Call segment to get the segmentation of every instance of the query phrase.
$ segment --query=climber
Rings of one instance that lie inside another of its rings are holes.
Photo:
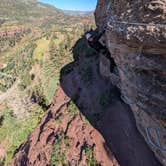
[[[97,29],[96,31],[90,30],[85,36],[88,42],[89,46],[96,50],[96,51],[100,53],[110,60],[110,72],[113,72],[114,70],[114,68],[116,65],[113,58],[111,57],[110,53],[107,48],[107,47],[100,43],[102,42],[99,41],[101,37],[102,37],[105,32],[105,30],[101,31],[103,32],[98,33]]]
[[[98,33],[92,30],[89,31],[91,32],[86,33],[86,35],[85,36],[87,40],[89,45],[91,45],[89,46],[93,48],[98,52],[100,52],[100,50],[105,50],[106,49],[105,46],[102,45],[99,41],[99,40],[105,32],[105,30],[100,33]]]

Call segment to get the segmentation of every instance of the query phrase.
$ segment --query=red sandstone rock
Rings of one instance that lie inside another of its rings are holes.
[[[65,134],[71,141],[70,145],[68,148],[62,146],[62,150],[66,149],[65,150],[66,158],[69,164],[76,163],[80,166],[86,165],[86,160],[85,149],[85,145],[94,146],[93,151],[95,157],[98,163],[99,163],[103,166],[118,166],[118,164],[112,153],[106,149],[104,145],[105,141],[98,131],[94,129],[91,125],[83,121],[83,115],[77,114],[71,119],[67,110],[67,105],[70,100],[63,91],[60,86],[55,96],[55,102],[52,106],[47,112],[36,129],[32,133],[24,144],[22,144],[15,155],[14,159],[12,161],[9,165],[12,166],[44,166],[49,165],[52,151],[55,142],[58,137],[61,133],[65,133]],[[60,123],[56,120],[59,116],[63,117]],[[70,121],[70,124],[67,123]]]

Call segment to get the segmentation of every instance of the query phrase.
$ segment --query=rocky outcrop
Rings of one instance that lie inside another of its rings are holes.
[[[67,165],[78,165],[82,166],[87,165],[88,162],[94,162],[95,161],[99,164],[103,166],[117,166],[119,165],[116,160],[112,154],[106,146],[103,138],[98,131],[91,126],[79,112],[75,113],[70,111],[68,107],[70,100],[63,91],[61,87],[59,87],[55,96],[54,103],[50,109],[47,112],[38,126],[29,137],[27,141],[19,147],[12,162],[8,165],[13,166],[45,166],[50,165],[51,157],[52,153],[56,153],[54,155],[56,161],[60,161],[62,163],[66,162]],[[88,147],[89,151],[86,153]],[[61,146],[58,149],[57,146]],[[93,156],[93,161],[92,160],[92,154]],[[76,111],[75,109],[71,111]],[[61,165],[60,163],[56,165]],[[52,147],[56,146],[56,148]],[[63,161],[61,161],[63,157]]]
[[[166,129],[166,60],[166,0],[143,0],[134,1],[126,0],[99,0],[95,14],[96,18],[96,23],[101,31],[107,24],[107,29],[105,39],[108,48],[117,65],[117,67],[119,74],[120,83],[119,87],[121,91],[123,100],[131,107],[135,117],[138,129],[145,139],[147,143],[156,156],[163,165],[166,165],[166,141],[165,137]],[[111,74],[110,79],[112,80]]]
[[[107,14],[108,8],[109,0],[102,0],[104,1],[99,0],[97,3],[97,7],[95,13],[95,17],[97,28],[98,26],[101,30],[103,27],[103,25],[106,25],[107,19]]]

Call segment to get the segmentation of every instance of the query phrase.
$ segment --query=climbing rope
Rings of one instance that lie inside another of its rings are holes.
[[[149,127],[147,127],[146,130],[147,139],[148,143],[152,145],[153,147],[162,151],[166,151],[166,147],[162,147],[159,136],[159,133],[157,128]],[[156,141],[157,139],[156,143],[153,142],[150,135],[150,130],[153,129],[155,135]],[[165,134],[166,136],[166,133]]]
[[[106,12],[107,20],[109,19],[109,15],[111,11],[112,2],[110,1],[109,1]]]
[[[109,20],[107,24],[108,27],[112,27],[111,23],[115,23],[129,25],[143,26],[154,26],[162,28],[166,27],[166,24],[157,24],[143,23],[133,22],[119,21],[113,21]]]

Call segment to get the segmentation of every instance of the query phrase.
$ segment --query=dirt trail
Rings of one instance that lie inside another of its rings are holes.
[[[79,60],[75,62],[68,65],[62,69],[62,73],[69,70],[70,72],[65,75],[63,74],[61,78],[61,85],[67,95],[71,97],[79,107],[81,112],[86,116],[96,129],[98,129],[105,139],[106,143],[109,147],[114,153],[117,159],[121,166],[159,166],[161,165],[157,160],[152,152],[148,147],[143,138],[137,130],[135,120],[131,110],[130,110],[129,106],[124,103],[120,98],[118,93],[113,86],[109,84],[107,80],[105,80],[99,75],[98,68],[99,61],[97,56],[88,58],[82,56]],[[111,90],[112,88],[113,99],[111,103],[107,109],[103,109],[98,99],[102,96],[103,92]],[[87,86],[82,77],[83,77],[81,73],[87,65],[91,66],[93,74],[93,81]]]

